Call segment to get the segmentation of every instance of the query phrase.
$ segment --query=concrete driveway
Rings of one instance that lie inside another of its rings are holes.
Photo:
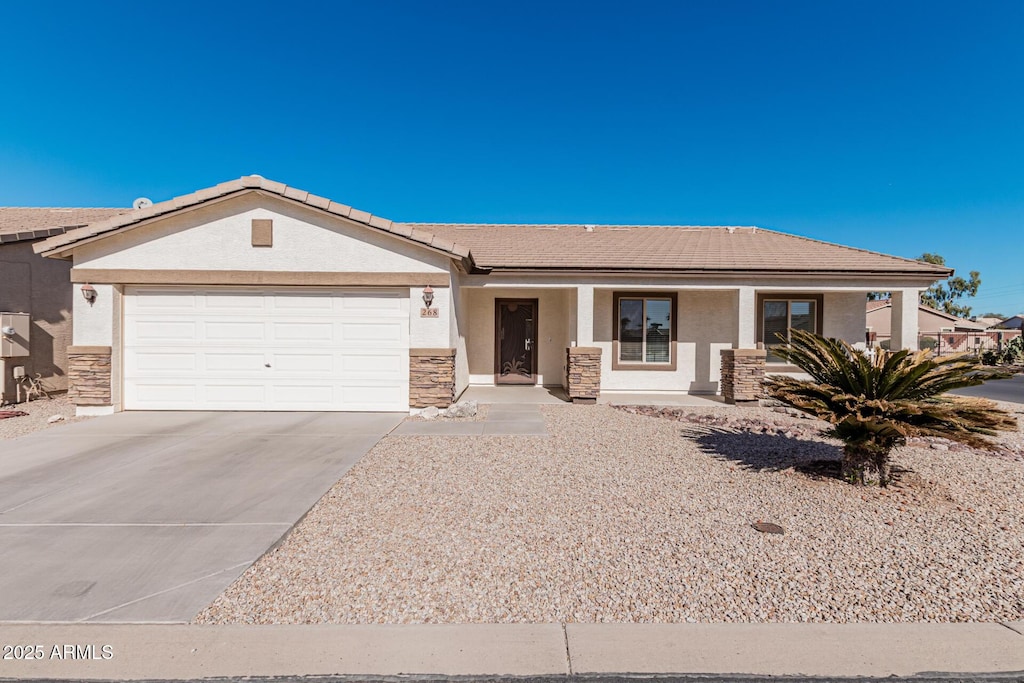
[[[0,621],[75,621],[184,622],[191,619],[260,556],[276,543],[355,462],[403,419],[403,414],[132,412],[59,427],[0,443]]]

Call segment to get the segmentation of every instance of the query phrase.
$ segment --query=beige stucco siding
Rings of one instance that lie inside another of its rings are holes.
[[[595,290],[595,344],[602,349],[602,391],[671,391],[701,393],[717,393],[720,376],[720,349],[732,347],[738,335],[737,296],[735,291],[677,290],[678,339],[675,348],[678,358],[675,370],[613,370],[612,346],[614,318],[612,289]]]
[[[483,288],[468,288],[463,290],[468,321],[466,332],[469,382],[473,384],[494,384],[495,324],[495,298],[538,299],[538,384],[553,386],[564,385],[566,347],[569,343],[569,291],[559,289]]]
[[[448,273],[450,261],[446,256],[346,220],[266,196],[246,195],[241,197],[198,208],[79,247],[74,252],[74,267],[91,269],[220,270],[331,272]],[[252,247],[252,219],[269,219],[273,221],[273,247]]]
[[[73,294],[69,274],[70,262],[44,258],[33,251],[32,242],[28,240],[0,245],[0,312],[26,312],[31,314],[29,358],[12,359],[8,366],[23,365],[30,375],[40,374],[48,389],[63,390],[67,389],[67,348],[72,338],[72,312]]]
[[[825,337],[841,339],[853,344],[863,347],[865,340],[866,311],[865,307],[866,297],[865,292],[825,292],[823,296],[822,309],[822,332]]]
[[[456,349],[455,364],[455,395],[459,396],[468,387],[470,380],[467,340],[468,318],[467,291],[461,288],[462,276],[453,268],[451,274],[452,287],[451,292],[451,302],[449,308],[449,322],[450,348]]]

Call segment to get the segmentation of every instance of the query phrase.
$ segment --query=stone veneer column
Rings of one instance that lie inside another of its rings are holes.
[[[596,403],[600,393],[601,361],[601,347],[582,347],[578,346],[567,348],[567,366],[568,386],[567,393],[573,403]]]
[[[741,405],[758,405],[762,392],[762,384],[765,374],[767,351],[762,349],[722,349],[721,354],[721,393],[727,403]]]
[[[433,406],[445,409],[453,403],[455,395],[455,360],[456,350],[451,348],[415,348],[410,350],[409,403],[411,408],[424,408]]]
[[[112,379],[111,346],[68,346],[68,397],[78,406],[111,406],[111,385]]]

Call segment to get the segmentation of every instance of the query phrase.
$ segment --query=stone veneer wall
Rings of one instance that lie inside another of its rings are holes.
[[[409,402],[411,408],[422,408],[434,406],[445,409],[455,401],[455,362],[456,350],[448,348],[415,348],[410,350]]]
[[[767,352],[762,349],[722,349],[721,354],[721,392],[726,402],[732,404],[757,405],[762,395],[762,383],[765,376],[766,358]]]
[[[601,347],[569,347],[567,351],[567,368],[568,384],[567,393],[573,403],[595,403],[600,393],[601,361]]]
[[[77,406],[111,406],[111,384],[112,380],[111,347],[103,346],[68,346],[68,396]]]

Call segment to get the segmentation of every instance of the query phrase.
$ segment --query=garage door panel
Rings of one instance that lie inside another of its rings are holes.
[[[184,383],[168,378],[167,382],[162,382],[157,379],[136,383],[129,386],[126,392],[126,401],[142,405],[163,406],[167,409],[182,408],[195,404],[198,400],[198,386],[192,383]]]
[[[246,290],[206,288],[184,292],[165,288],[129,288],[125,298],[124,392],[126,409],[241,410],[408,410],[408,296],[400,291],[369,293],[365,290]]]
[[[377,384],[365,383],[367,384],[356,384],[343,387],[341,399],[344,405],[352,405],[383,406],[392,405],[399,400],[408,401],[405,397],[399,396],[399,390],[393,386],[385,386]],[[373,407],[369,410],[387,410],[387,408]]]
[[[334,322],[327,320],[320,322],[299,322],[289,321],[273,322],[271,328],[273,341],[289,341],[304,340],[310,342],[331,342],[335,340],[336,334]]]
[[[207,311],[223,314],[237,312],[248,314],[261,312],[268,308],[264,296],[258,292],[237,292],[231,293],[219,292],[215,294],[208,294],[202,297],[203,308]]]
[[[200,352],[203,362],[204,369],[212,373],[220,373],[246,371],[254,373],[262,373],[265,367],[265,354],[239,350],[215,352],[205,351]]]
[[[320,294],[302,294],[290,296],[274,296],[268,297],[271,308],[276,312],[294,312],[304,315],[325,316],[333,316],[337,307],[335,300],[336,296],[330,293],[322,293]]]
[[[327,376],[333,379],[337,366],[334,353],[289,353],[280,352],[271,354],[271,366],[278,373],[315,373],[320,376]]]
[[[254,380],[250,382],[239,381],[223,382],[212,380],[204,384],[205,403],[213,407],[220,407],[224,409],[243,409],[247,407],[251,409],[261,409],[267,402],[268,391],[264,381]]]
[[[311,406],[327,407],[336,404],[337,387],[332,383],[308,384],[286,383],[275,383],[272,401],[279,406],[298,406],[304,409],[316,409]]]
[[[218,342],[254,344],[260,344],[267,342],[267,323],[260,321],[243,322],[239,321],[231,322],[206,320],[202,326],[202,340]]]
[[[168,320],[143,319],[139,320],[128,320],[126,327],[126,332],[129,338],[148,345],[167,345],[183,343],[192,343],[197,337],[199,326],[197,322],[185,320]]]
[[[340,303],[343,310],[350,313],[368,315],[399,315],[408,310],[404,305],[408,298],[396,294],[383,296],[370,296],[353,294],[345,297]]]
[[[189,312],[197,309],[198,296],[194,293],[175,289],[149,289],[136,292],[126,300],[126,313],[131,313],[152,311],[164,313],[171,311],[178,311]]]
[[[347,322],[341,324],[341,342],[367,342],[380,343],[384,342],[401,343],[405,339],[403,334],[404,328],[402,322]]]
[[[193,352],[149,351],[141,351],[128,356],[126,360],[126,372],[130,374],[145,373],[172,373],[176,374],[192,372],[198,369],[197,354]]]
[[[365,378],[395,379],[402,377],[407,361],[400,353],[381,353],[365,352],[345,354],[339,358],[341,372],[347,376]]]

